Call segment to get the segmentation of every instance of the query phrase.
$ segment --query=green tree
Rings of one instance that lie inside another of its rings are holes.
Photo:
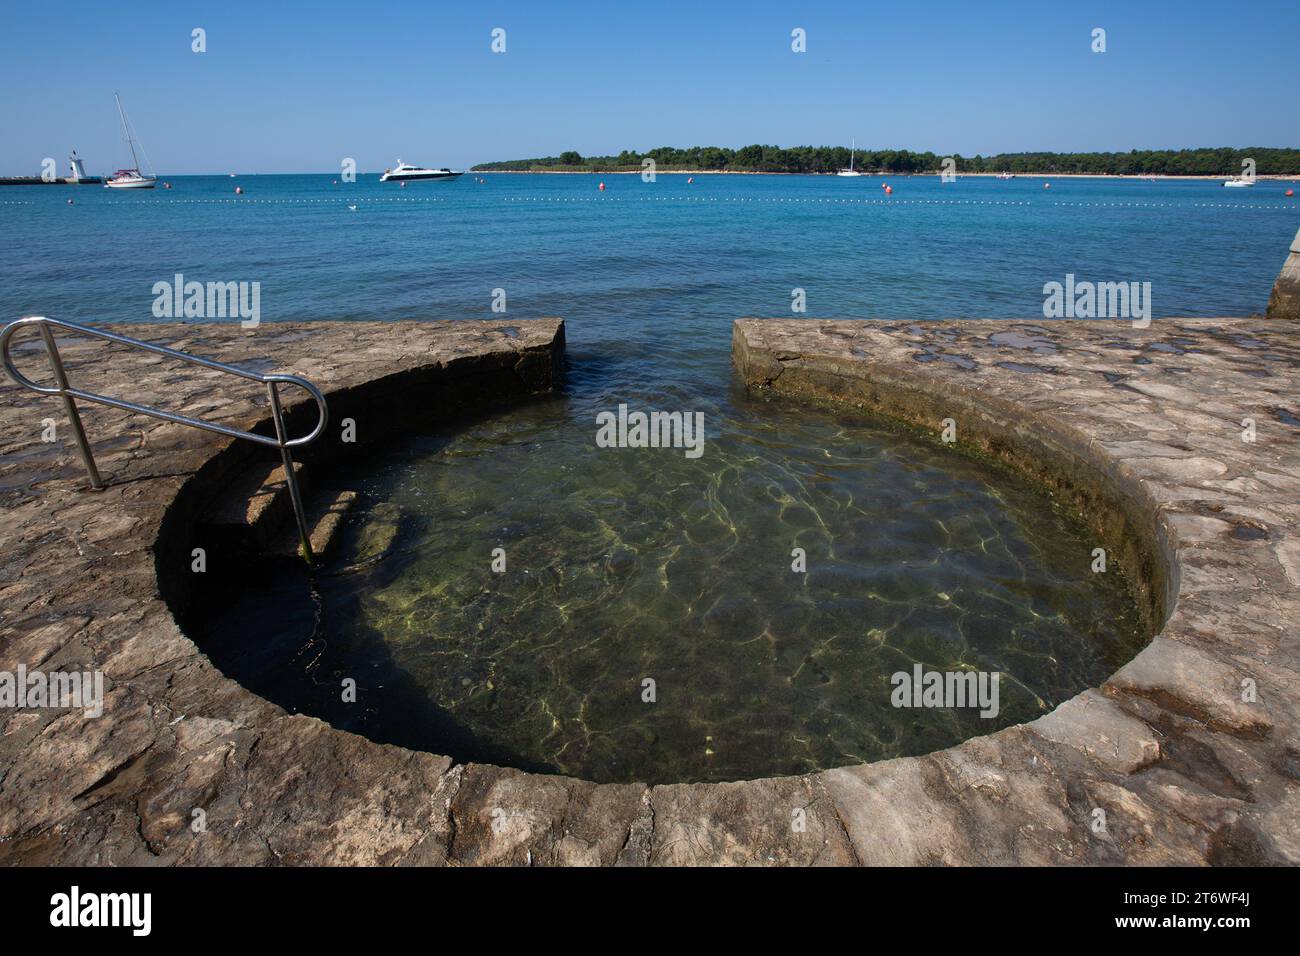
[[[1258,147],[1236,148],[1225,147],[1176,150],[1132,150],[1127,152],[1081,153],[1025,152],[966,158],[954,155],[959,172],[999,172],[1006,169],[1019,174],[1066,173],[1146,175],[1240,175],[1243,159],[1254,159],[1259,174],[1300,175],[1300,150],[1292,148]],[[473,167],[477,170],[515,170],[567,168],[585,165],[589,169],[622,168],[639,165],[645,154],[653,158],[660,169],[691,168],[780,173],[829,173],[848,165],[850,151],[840,146],[797,146],[783,149],[777,146],[755,144],[736,149],[720,147],[659,147],[646,154],[625,150],[616,156],[582,157],[577,151],[565,151],[561,156],[487,163]],[[855,167],[864,171],[877,170],[890,173],[917,173],[938,172],[943,158],[932,153],[891,150],[858,150]]]

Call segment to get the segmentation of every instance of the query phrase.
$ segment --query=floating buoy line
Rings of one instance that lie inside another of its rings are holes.
[[[907,206],[1020,206],[1133,209],[1190,209],[1295,210],[1300,208],[1295,202],[1155,202],[1106,200],[1008,199],[897,198],[888,184],[881,184],[882,197],[803,197],[675,195],[659,196],[501,196],[500,202],[516,204],[563,204],[567,203],[620,202],[707,204],[769,204]],[[116,199],[101,203],[79,204],[81,208],[163,205],[313,205],[387,203],[447,203],[449,198],[436,196],[412,196],[268,198],[249,197],[237,186],[234,197],[210,198]],[[0,205],[36,205],[34,200],[0,200]],[[1294,190],[1288,189],[1285,195],[1291,199]]]

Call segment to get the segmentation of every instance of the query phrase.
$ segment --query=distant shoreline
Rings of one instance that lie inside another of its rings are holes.
[[[1220,181],[1236,178],[1228,174],[1204,175],[1180,174],[1176,175],[1142,174],[1064,173],[1035,173],[1015,173],[1012,178],[1044,180],[1084,178],[1088,179],[1153,180],[1193,180]],[[471,170],[472,175],[516,174],[539,175],[641,175],[645,170],[638,169],[517,169]],[[835,173],[778,172],[727,170],[671,169],[655,169],[655,175],[801,176],[836,177]],[[862,178],[927,178],[941,176],[941,171],[913,173],[862,172]],[[1300,174],[1257,174],[1255,180],[1300,181]],[[954,173],[957,178],[998,178],[1001,173],[973,172]]]
[[[1151,181],[1173,180],[1204,181],[1221,181],[1236,178],[1228,174],[1167,174],[1045,173],[1015,173],[1012,178],[1029,180],[1100,179]],[[461,175],[481,176],[501,174],[610,176],[615,175],[641,175],[645,170],[622,168],[618,169],[519,169],[467,170]],[[666,169],[658,168],[655,175],[718,176],[798,176],[835,177],[837,173],[820,173],[740,170]],[[102,177],[92,177],[76,182],[61,178],[48,182],[37,176],[0,176],[0,185],[102,185]],[[862,171],[862,178],[929,178],[941,176],[941,170],[914,173]],[[265,173],[250,172],[238,173],[239,177],[307,176],[339,177],[336,171]],[[1300,182],[1300,174],[1260,174],[1255,177],[1257,181]],[[169,178],[233,178],[233,174],[225,172],[210,173],[171,173]],[[979,172],[958,172],[956,178],[998,178],[1001,173]],[[357,176],[374,177],[382,176],[382,171],[366,171]]]
[[[780,146],[753,144],[741,147],[693,146],[685,148],[663,146],[644,152],[626,149],[617,153],[584,156],[574,149],[556,155],[513,158],[475,164],[469,172],[641,173],[646,170],[694,175],[736,174],[835,175],[851,168],[865,175],[938,175],[946,171],[959,175],[1072,176],[1110,178],[1165,178],[1210,179],[1235,177],[1248,170],[1260,177],[1300,177],[1300,148],[1254,146],[1087,152],[1025,151],[968,157],[902,149],[847,149],[841,146]]]

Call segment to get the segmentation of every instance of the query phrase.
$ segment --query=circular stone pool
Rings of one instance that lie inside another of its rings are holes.
[[[271,700],[381,741],[481,761],[608,782],[720,781],[797,773],[936,750],[1038,716],[1112,674],[1148,639],[1122,575],[1092,572],[1094,539],[1039,488],[936,443],[847,412],[731,396],[706,419],[706,443],[699,459],[675,449],[597,447],[593,405],[550,399],[411,441],[334,480],[361,493],[338,546],[313,581],[301,572],[246,576],[189,622],[204,649],[225,672]],[[898,673],[913,675],[935,672],[998,675],[996,716],[981,716],[981,706],[899,706]],[[357,682],[356,702],[343,700],[346,679]]]

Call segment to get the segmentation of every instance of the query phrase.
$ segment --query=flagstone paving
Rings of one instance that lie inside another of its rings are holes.
[[[723,784],[607,785],[476,764],[375,743],[271,704],[219,673],[173,619],[175,560],[202,490],[215,494],[235,453],[228,438],[94,406],[83,413],[108,488],[90,493],[58,402],[0,384],[0,669],[102,670],[108,687],[102,718],[56,710],[0,710],[0,864],[924,864],[1300,863],[1300,404],[1300,321],[1255,319],[1159,319],[1143,330],[1124,322],[884,322],[745,320],[736,323],[732,355],[746,384],[783,401],[849,402],[940,436],[950,423],[955,453],[982,454],[1027,472],[1085,515],[1113,560],[1144,583],[1140,597],[1156,637],[1127,667],[1042,718],[932,754],[801,776]],[[452,405],[479,407],[554,388],[562,373],[563,325],[560,321],[266,325],[248,334],[232,327],[161,325],[117,330],[247,367],[303,374],[328,392],[332,421],[321,455],[361,453],[404,428],[435,424]],[[244,427],[266,420],[265,397],[208,373],[136,353],[105,362],[103,342],[65,347],[73,383]],[[343,416],[354,417],[362,441],[347,450],[328,444]],[[44,356],[24,346],[17,360],[38,379]],[[56,421],[60,442],[42,442],[45,418]]]

